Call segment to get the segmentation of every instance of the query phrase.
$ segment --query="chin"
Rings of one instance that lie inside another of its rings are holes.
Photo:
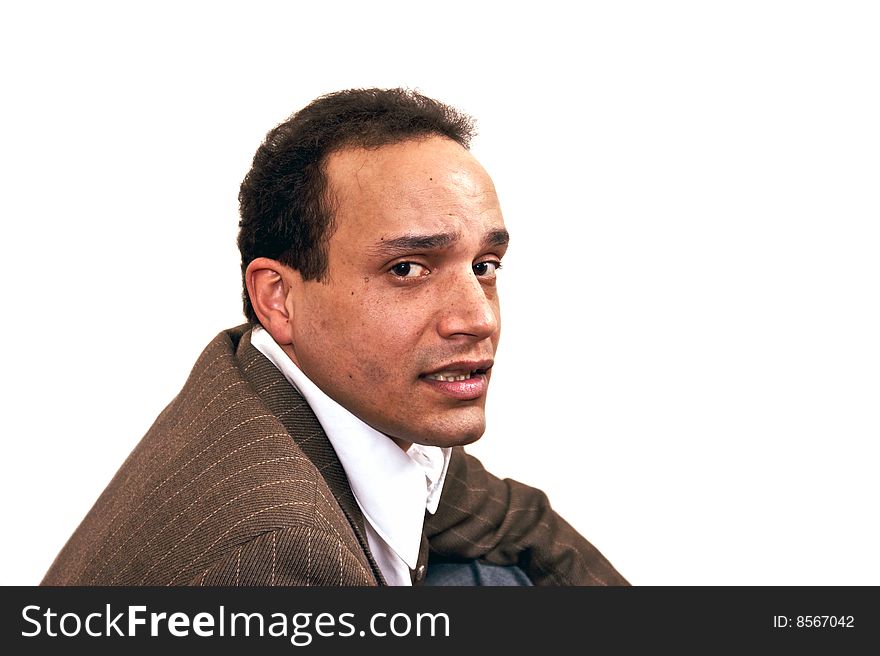
[[[462,446],[473,443],[480,439],[485,431],[485,422],[481,416],[480,421],[456,422],[449,426],[436,427],[432,430],[427,427],[417,435],[414,435],[411,441],[422,444],[443,447]]]

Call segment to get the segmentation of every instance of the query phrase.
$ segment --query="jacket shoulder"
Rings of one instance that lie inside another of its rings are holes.
[[[307,404],[268,361],[250,345],[245,326],[220,333],[203,351],[184,386],[132,452],[52,565],[42,584],[53,585],[163,585],[187,583],[216,564],[243,552],[245,545],[258,544],[262,536],[284,532],[286,543],[298,536],[307,537],[309,532],[338,536],[339,543],[358,554],[357,540],[320,470],[299,446],[302,441],[327,439]],[[285,394],[286,412],[299,417],[296,440],[262,398],[279,391]]]
[[[378,582],[369,567],[347,541],[335,531],[302,525],[267,532],[239,546],[235,550],[211,564],[187,583],[200,586],[376,586]]]

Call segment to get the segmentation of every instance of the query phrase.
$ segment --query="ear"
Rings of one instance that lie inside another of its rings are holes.
[[[291,321],[292,303],[288,303],[289,297],[293,288],[302,284],[301,276],[293,269],[275,260],[261,257],[254,260],[248,265],[245,275],[245,281],[250,301],[261,324],[279,345],[284,346],[292,343],[292,330]]]

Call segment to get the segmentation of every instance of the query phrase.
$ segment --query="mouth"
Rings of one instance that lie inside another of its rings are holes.
[[[451,363],[431,373],[422,374],[420,378],[438,392],[448,397],[461,401],[468,401],[477,399],[485,395],[488,385],[488,373],[494,364],[491,360],[481,361],[461,362]]]
[[[436,373],[426,375],[423,377],[429,380],[434,380],[442,382],[459,382],[485,374],[488,369],[480,368],[472,370],[446,370]]]
[[[420,375],[422,378],[444,382],[452,382],[461,381],[486,374],[492,367],[495,362],[491,359],[486,359],[482,360],[466,360],[451,362],[440,367],[431,372]]]

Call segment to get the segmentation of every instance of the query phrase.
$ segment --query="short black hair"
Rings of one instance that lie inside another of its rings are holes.
[[[412,90],[371,88],[345,90],[321,96],[269,132],[255,154],[252,166],[241,184],[239,195],[240,213],[238,244],[241,255],[244,312],[249,322],[258,323],[245,283],[245,273],[249,264],[259,256],[274,259],[296,270],[307,280],[321,280],[327,272],[327,243],[334,228],[332,210],[326,200],[326,179],[323,168],[329,154],[347,147],[373,148],[436,135],[448,138],[467,148],[474,133],[474,119],[456,109]]]

